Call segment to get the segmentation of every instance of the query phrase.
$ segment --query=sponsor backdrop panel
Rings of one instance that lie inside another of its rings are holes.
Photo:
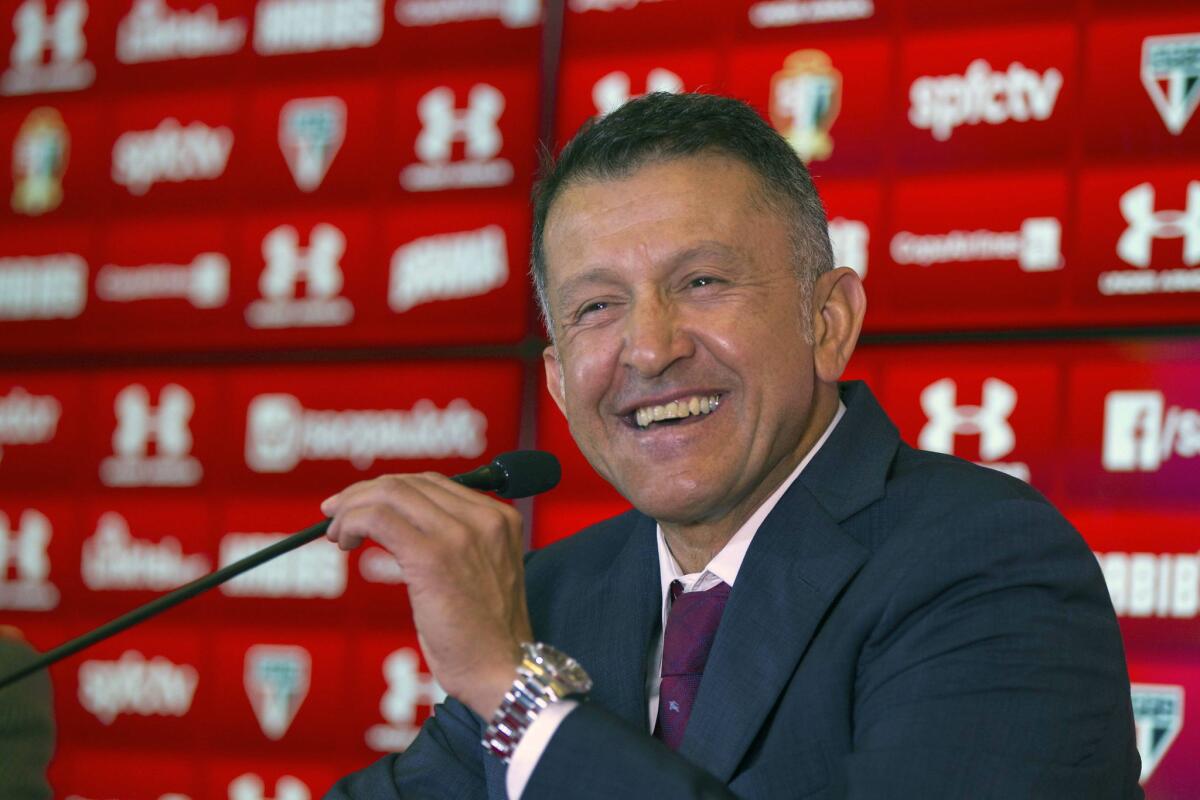
[[[100,153],[109,164],[107,190],[102,197],[112,199],[119,210],[136,215],[171,207],[189,207],[200,210],[242,194],[250,164],[257,162],[243,138],[244,128],[236,93],[232,91],[130,95],[116,103],[115,113],[105,123],[109,136],[102,139],[109,151]]]
[[[350,482],[395,470],[463,471],[527,440],[560,453],[566,474],[561,488],[533,501],[532,542],[540,546],[629,506],[587,465],[543,387],[524,397],[523,369],[541,370],[536,335],[525,271],[538,113],[543,2],[434,0],[0,0],[0,616],[45,650],[164,590],[316,521],[319,499]],[[750,100],[808,161],[829,210],[836,258],[867,278],[870,330],[938,338],[1035,328],[1051,335],[1046,344],[878,345],[862,347],[846,377],[867,379],[909,440],[1014,473],[1066,506],[1103,569],[1127,642],[1145,783],[1151,799],[1192,795],[1200,749],[1183,709],[1195,686],[1200,506],[1196,505],[1200,349],[1153,326],[1200,323],[1194,274],[1200,265],[1200,122],[1200,16],[1185,3],[807,0],[568,0],[556,119],[541,122],[564,138],[582,121],[648,89],[726,91]],[[441,694],[420,655],[396,563],[375,545],[347,555],[319,541],[54,669],[61,734],[52,774],[57,797],[297,799],[320,796],[338,775],[406,745]],[[1138,328],[1152,337],[1101,345],[1053,338],[1055,328]]]
[[[1139,750],[1142,757],[1142,782],[1148,798],[1183,798],[1194,796],[1196,787],[1200,784],[1200,762],[1188,756],[1200,751],[1200,726],[1184,724],[1188,721],[1187,707],[1200,693],[1200,671],[1197,667],[1197,654],[1194,650],[1182,656],[1151,655],[1141,658],[1131,656],[1129,660],[1133,705]]]
[[[102,31],[98,44],[113,42],[112,63],[99,62],[101,86],[119,92],[187,85],[230,86],[232,81],[244,80],[251,61],[250,38],[255,0],[151,0],[123,0],[102,5],[113,7],[109,27]]]
[[[1068,443],[1063,460],[1071,499],[1098,504],[1200,509],[1196,458],[1200,453],[1200,359],[1163,362],[1138,354],[1077,365],[1069,373],[1068,400],[1073,411],[1067,425]]]
[[[0,372],[0,486],[6,492],[16,490],[47,490],[68,492],[83,485],[84,479],[78,457],[84,438],[85,395],[81,381],[74,374],[61,372]]]
[[[69,350],[84,347],[88,327],[83,318],[87,311],[91,265],[95,260],[95,227],[87,224],[66,225],[55,222],[9,223],[0,227],[0,351],[17,354],[47,348]]]
[[[602,116],[614,110],[631,98],[651,92],[712,91],[719,85],[717,52],[706,48],[693,50],[607,53],[600,55],[575,55],[569,51],[564,53],[558,97],[558,142],[566,143],[582,123],[594,116]]]
[[[826,36],[832,34],[851,33],[884,28],[895,16],[898,0],[837,0],[833,2],[822,2],[818,0],[739,0],[730,4],[736,7],[736,31],[739,38],[754,39],[793,39],[799,36]]]
[[[563,48],[565,52],[629,49],[640,48],[652,50],[659,49],[663,42],[709,45],[716,44],[729,19],[732,4],[718,0],[653,0],[649,2],[622,0],[566,0],[565,7]]]
[[[1088,29],[1085,49],[1087,77],[1084,105],[1085,117],[1094,123],[1082,127],[1089,155],[1143,158],[1159,160],[1200,152],[1200,122],[1193,121],[1200,97],[1200,14],[1193,13],[1096,19]],[[1175,3],[1177,7],[1187,7],[1187,3]]]
[[[970,164],[1052,159],[1058,164],[1065,156],[1080,90],[1077,84],[1075,26],[1070,24],[1038,26],[999,26],[977,30],[913,35],[906,39],[901,51],[900,79],[904,98],[900,105],[901,116],[892,126],[896,132],[900,167],[907,170]]]
[[[1200,321],[1200,160],[1187,160],[1168,165],[1088,169],[1080,176],[1080,224],[1077,230],[1079,266],[1072,270],[1072,291],[1075,302],[1092,318],[1129,323],[1174,321],[1194,323]]]
[[[1033,171],[997,176],[985,173],[902,180],[894,189],[891,227],[886,254],[872,276],[872,293],[884,300],[884,319],[900,320],[905,327],[940,328],[1002,327],[1015,323],[1044,323],[1064,302],[1068,261],[1064,251],[1062,235],[1067,208],[1067,183],[1058,173],[1047,171]]]
[[[236,442],[244,443],[242,453],[228,465],[230,479],[241,490],[310,488],[316,492],[332,490],[381,473],[431,470],[451,474],[466,471],[504,451],[516,449],[519,414],[521,366],[509,361],[429,362],[370,365],[240,370],[232,376],[231,399],[239,417],[231,421]]]
[[[883,155],[878,133],[884,128],[888,98],[891,52],[891,42],[885,37],[842,38],[826,40],[809,35],[790,42],[737,46],[730,55],[729,93],[753,104],[789,142],[816,176],[867,175],[878,172]]]

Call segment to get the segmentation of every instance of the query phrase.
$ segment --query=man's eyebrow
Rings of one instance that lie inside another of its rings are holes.
[[[721,261],[734,261],[740,258],[739,250],[720,241],[705,240],[675,252],[666,259],[667,270],[674,270],[690,262],[707,258],[714,258]],[[592,284],[616,284],[621,282],[621,277],[615,269],[600,265],[589,268],[565,281],[558,289],[555,296],[561,301],[566,300],[583,287]]]
[[[560,286],[555,294],[560,303],[568,300],[585,286],[591,284],[619,284],[619,277],[616,270],[602,266],[596,266],[586,269],[580,273],[568,279]]]

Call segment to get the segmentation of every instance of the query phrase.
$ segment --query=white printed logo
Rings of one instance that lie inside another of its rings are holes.
[[[419,238],[398,248],[391,259],[388,305],[393,311],[401,313],[419,304],[436,300],[455,299],[482,295],[505,284],[509,275],[505,234],[500,226],[490,225],[477,230]]]
[[[952,378],[944,378],[926,386],[920,394],[920,405],[928,420],[920,432],[917,445],[923,449],[954,455],[955,436],[979,436],[980,464],[1014,476],[1028,482],[1030,478],[1029,466],[1023,462],[999,462],[1013,451],[1016,443],[1015,432],[1008,420],[1017,405],[1017,392],[1011,385],[997,378],[989,377],[982,382],[982,405],[957,405],[957,384]]]
[[[1200,453],[1200,410],[1166,405],[1164,395],[1158,391],[1112,391],[1105,396],[1102,463],[1105,470],[1111,472],[1156,472],[1169,459],[1175,456],[1190,458]]]
[[[183,127],[177,119],[169,117],[161,121],[155,129],[146,131],[127,131],[118,138],[113,146],[111,175],[114,182],[123,186],[134,196],[144,195],[155,184],[163,181],[177,183],[198,180],[214,180],[224,173],[234,141],[233,132],[227,127],[210,127],[202,122],[194,121]]]
[[[344,141],[347,114],[345,102],[340,97],[332,97],[294,99],[285,104],[280,112],[278,134],[279,145],[297,187],[304,192],[312,192],[319,187]]]
[[[1098,276],[1098,290],[1103,295],[1136,295],[1193,292],[1200,291],[1200,237],[1200,181],[1189,181],[1187,189],[1187,205],[1185,210],[1155,210],[1155,188],[1146,181],[1124,192],[1119,201],[1121,213],[1127,224],[1117,243],[1117,256],[1137,269],[1105,271]],[[1148,269],[1153,259],[1153,243],[1154,239],[1182,239],[1182,267],[1156,270]]]
[[[407,27],[420,27],[476,20],[497,19],[507,28],[525,28],[537,24],[541,15],[541,0],[397,0],[395,7],[395,17],[400,24]]]
[[[1115,611],[1119,617],[1193,619],[1200,613],[1200,558],[1197,553],[1145,553],[1108,552],[1095,554],[1101,566]]]
[[[120,714],[182,717],[189,711],[199,679],[198,671],[190,665],[177,665],[161,655],[148,660],[137,650],[127,650],[116,661],[88,660],[81,665],[78,672],[78,699],[83,707],[105,725],[111,725]]]
[[[10,66],[0,79],[0,93],[7,95],[24,95],[37,93],[80,90],[91,85],[95,77],[95,68],[85,57],[87,45],[84,27],[88,14],[88,6],[85,0],[59,0],[52,15],[48,10],[45,0],[25,0],[15,11],[13,18],[14,42],[10,52]]]
[[[659,2],[663,0],[569,0],[568,6],[572,12],[581,13],[591,11],[610,12],[616,10],[625,10],[634,8],[642,4]]]
[[[343,595],[347,586],[348,554],[330,542],[322,540],[284,554],[221,584],[221,592],[227,596],[250,597],[336,598]],[[230,533],[223,537],[220,544],[220,566],[224,567],[286,538],[286,534],[274,533]]]
[[[346,239],[341,230],[331,224],[321,223],[314,226],[310,234],[308,247],[301,247],[297,229],[289,224],[276,227],[265,236],[262,245],[265,267],[259,278],[259,289],[263,299],[253,301],[244,312],[247,323],[252,328],[328,327],[345,325],[352,320],[355,311],[351,302],[340,294],[343,284],[343,275],[340,264],[346,248]],[[305,297],[299,297],[298,284],[303,279],[305,286]]]
[[[378,752],[403,752],[410,745],[421,729],[416,723],[417,711],[424,706],[431,713],[434,706],[446,699],[446,694],[431,675],[421,671],[418,652],[410,648],[400,648],[389,654],[383,662],[382,670],[387,683],[387,689],[380,702],[380,711],[386,723],[373,725],[366,731],[365,740],[368,747]]]
[[[828,221],[828,231],[832,248],[835,266],[850,266],[863,278],[867,276],[868,260],[869,229],[864,222],[837,217]]]
[[[874,13],[874,0],[763,0],[753,4],[748,11],[748,18],[752,27],[760,29],[865,19],[872,17]]]
[[[1200,263],[1200,181],[1190,181],[1187,188],[1187,206],[1185,210],[1155,210],[1155,189],[1150,183],[1142,183],[1125,192],[1119,202],[1122,215],[1128,225],[1117,242],[1117,254],[1121,259],[1134,266],[1144,268],[1150,266],[1152,255],[1152,240],[1183,238],[1183,264],[1189,266]]]
[[[116,50],[117,60],[123,64],[130,64],[179,59],[190,59],[234,53],[242,47],[246,39],[248,24],[245,18],[219,20],[218,9],[212,3],[201,6],[193,11],[169,8],[164,0],[135,0],[132,9],[118,24]]]
[[[397,585],[405,583],[403,570],[392,554],[380,547],[373,546],[363,548],[358,561],[360,575],[366,582],[393,585]]]
[[[255,397],[248,406],[245,451],[246,464],[257,473],[279,473],[292,471],[302,460],[348,460],[359,470],[367,469],[378,459],[475,458],[486,450],[486,416],[461,398],[451,400],[443,410],[427,399],[417,400],[410,410],[306,410],[295,396],[286,394],[263,394]]]
[[[44,256],[6,257],[0,258],[0,320],[69,319],[79,316],[86,304],[87,294],[88,265],[80,255],[72,253],[60,253]]]
[[[193,396],[182,386],[170,383],[161,390],[157,406],[152,406],[148,390],[141,383],[125,386],[116,396],[114,406],[117,422],[112,439],[113,455],[104,459],[100,466],[101,481],[107,486],[190,486],[198,484],[203,474],[201,464],[190,453],[193,442],[189,424],[194,408]],[[155,455],[148,455],[152,442],[155,447]]]
[[[1143,39],[1140,74],[1143,85],[1168,130],[1174,135],[1181,135],[1200,102],[1200,33],[1167,36],[1153,36]]]
[[[292,775],[284,775],[276,781],[273,798],[266,798],[263,779],[256,774],[247,773],[235,778],[228,786],[228,800],[310,800],[311,796],[309,789],[302,781]]]
[[[1144,783],[1150,778],[1181,731],[1184,721],[1184,690],[1183,686],[1133,683],[1131,687],[1131,696],[1137,741],[1142,767],[1140,782]]]
[[[916,234],[903,230],[894,236],[890,245],[891,258],[898,264],[916,264],[922,266],[940,263],[1004,260],[1016,261],[1021,270],[1027,272],[1042,272],[1062,269],[1064,263],[1061,251],[1062,225],[1056,217],[1037,217],[1024,219],[1018,232],[1001,232],[979,229],[969,231],[954,230],[944,234]]]
[[[910,87],[908,120],[917,128],[931,131],[933,138],[939,141],[947,141],[958,126],[983,124],[998,125],[1010,121],[1018,122],[1047,120],[1053,112],[1063,81],[1062,73],[1057,68],[1050,68],[1040,74],[1018,62],[1012,62],[1004,72],[996,72],[985,59],[976,59],[970,63],[964,75],[924,76],[916,79]]]
[[[247,650],[244,665],[244,684],[247,695],[264,735],[271,740],[279,740],[285,735],[308,693],[311,674],[311,656],[304,647],[288,645],[261,645],[253,645]]]
[[[21,386],[11,388],[9,393],[0,397],[0,463],[3,459],[5,445],[31,445],[49,442],[54,438],[61,415],[61,403],[53,396],[31,394]]]
[[[17,529],[11,529],[8,516],[0,511],[0,609],[30,611],[44,611],[53,609],[59,604],[60,592],[49,580],[51,565],[48,553],[48,546],[53,533],[49,519],[42,513],[33,509],[27,509],[22,512]]]
[[[81,556],[81,574],[85,586],[92,591],[113,590],[142,590],[161,591],[173,589],[202,576],[210,570],[210,560],[202,554],[184,554],[180,541],[172,536],[164,536],[157,542],[133,538],[127,521],[120,513],[109,511],[100,515],[94,534],[83,542]]]
[[[594,85],[592,91],[592,100],[598,115],[603,116],[611,113],[634,97],[631,92],[631,79],[627,72],[613,71],[599,79]],[[648,72],[645,82],[646,94],[658,92],[677,93],[684,91],[683,81],[677,74],[664,68],[654,68]]]
[[[380,41],[383,28],[383,0],[260,0],[257,5],[254,32],[254,50],[261,55],[272,55],[372,47]]]
[[[504,141],[498,124],[506,103],[503,93],[491,85],[479,82],[469,90],[466,109],[457,108],[455,93],[449,87],[441,86],[426,93],[418,102],[417,112],[423,126],[415,142],[415,152],[422,163],[411,164],[403,169],[400,176],[401,185],[409,191],[427,191],[455,188],[474,188],[500,186],[512,182],[513,166],[507,159],[497,158]],[[451,160],[454,143],[463,143],[464,160]]]
[[[212,252],[199,253],[189,264],[151,264],[132,266],[105,265],[98,271],[96,281],[96,295],[102,301],[120,303],[164,299],[184,299],[196,308],[204,309],[222,307],[228,298],[230,271],[230,261],[224,254]]]

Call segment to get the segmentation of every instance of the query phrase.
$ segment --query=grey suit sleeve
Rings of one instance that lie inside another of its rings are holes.
[[[366,768],[343,778],[326,793],[325,800],[393,800],[397,798],[482,798],[487,795],[484,752],[480,744],[479,719],[454,698],[448,698],[424,724],[414,742],[404,753],[385,756]]]
[[[956,524],[956,534],[910,560],[881,619],[864,647],[856,679],[853,752],[844,765],[842,794],[849,797],[1102,798],[1141,797],[1127,673],[1119,631],[1100,570],[1079,534],[1048,504],[1031,500],[1006,500]]]

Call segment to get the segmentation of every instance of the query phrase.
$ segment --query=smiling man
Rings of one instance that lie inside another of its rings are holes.
[[[450,695],[406,753],[389,757],[335,785],[329,797],[972,797],[1122,798],[1140,796],[1128,683],[1117,625],[1098,566],[1078,534],[1031,488],[996,472],[907,447],[864,385],[838,383],[856,343],[867,301],[856,273],[833,266],[823,209],[806,170],[787,144],[744,103],[712,96],[655,94],[632,102],[577,134],[538,186],[535,211],[533,277],[554,343],[544,353],[548,385],[584,455],[636,508],[522,559],[519,518],[511,508],[435,475],[389,476],[348,487],[321,506],[334,520],[328,536],[348,549],[371,537],[390,550],[404,570],[415,620],[430,668]]]

